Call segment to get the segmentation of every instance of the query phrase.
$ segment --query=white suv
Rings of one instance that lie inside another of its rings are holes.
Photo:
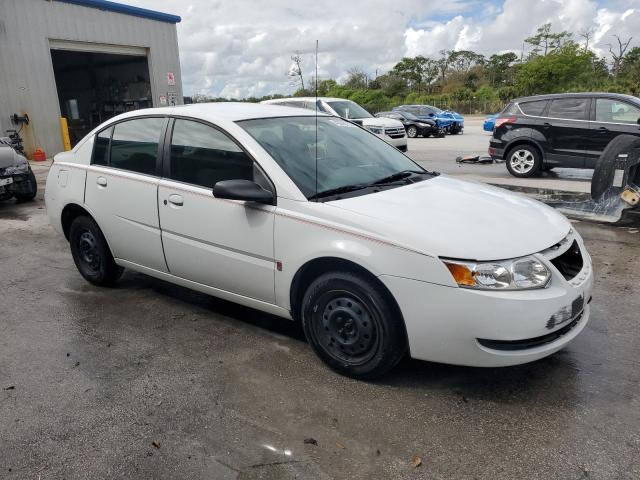
[[[350,100],[338,98],[324,97],[291,97],[264,101],[260,103],[267,104],[304,108],[311,110],[316,110],[316,104],[318,111],[350,120],[361,125],[390,144],[402,151],[407,152],[407,138],[404,126],[400,121],[384,117],[374,117],[358,104]]]

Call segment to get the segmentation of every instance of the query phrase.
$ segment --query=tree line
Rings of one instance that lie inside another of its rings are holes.
[[[593,31],[580,32],[581,42],[576,41],[574,33],[566,31],[554,32],[551,24],[547,23],[538,28],[536,34],[524,40],[522,51],[494,54],[488,57],[470,50],[441,50],[437,58],[419,56],[403,58],[387,73],[371,78],[362,68],[354,67],[349,70],[345,80],[341,82],[331,79],[317,79],[317,92],[319,96],[331,96],[351,99],[373,113],[390,109],[399,104],[428,104],[465,113],[486,113],[499,111],[511,99],[519,96],[539,94],[582,91],[602,91],[622,93],[640,96],[640,47],[630,48],[632,38],[623,39],[613,34],[614,42],[609,45],[609,59],[597,56],[589,47]],[[300,83],[294,96],[314,96],[316,79],[312,77],[305,84],[301,57],[297,53],[293,74]],[[250,102],[282,97],[282,95],[271,95],[265,97],[244,99]],[[195,101],[223,101],[204,97]]]

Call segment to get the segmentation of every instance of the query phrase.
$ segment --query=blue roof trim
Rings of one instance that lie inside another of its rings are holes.
[[[175,24],[181,22],[181,17],[161,12],[133,6],[105,0],[57,0],[61,2],[74,4],[83,6],[135,16]]]

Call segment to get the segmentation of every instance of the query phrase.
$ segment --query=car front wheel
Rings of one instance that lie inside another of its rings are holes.
[[[346,272],[330,272],[322,275],[312,282],[304,296],[302,306],[302,319],[304,332],[309,342],[316,353],[328,366],[340,373],[354,378],[369,379],[381,376],[396,365],[406,352],[406,337],[403,322],[397,309],[378,285],[364,276]]]
[[[508,152],[506,165],[508,170],[514,177],[524,178],[538,175],[541,169],[541,156],[536,148],[528,145],[518,145]]]
[[[407,135],[409,138],[413,138],[417,137],[418,131],[417,133],[417,128],[414,126],[409,126],[407,129]]]
[[[72,256],[79,271],[86,280],[95,285],[102,286],[112,286],[122,274],[123,268],[118,266],[114,260],[105,238],[97,224],[92,218],[85,216],[79,216],[72,222],[70,229],[69,238]]]

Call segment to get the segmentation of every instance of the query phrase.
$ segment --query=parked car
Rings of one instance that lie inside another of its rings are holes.
[[[376,118],[358,104],[350,100],[337,98],[323,97],[294,97],[278,99],[267,100],[260,103],[301,108],[317,111],[341,117],[359,124],[379,137],[400,150],[406,152],[407,150],[407,139],[404,125],[398,120],[387,118]]]
[[[455,134],[462,133],[464,126],[464,118],[455,112],[444,111],[436,107],[427,105],[401,105],[391,109],[394,111],[407,111],[417,116],[422,119],[434,119],[439,127],[444,129],[446,133]]]
[[[420,136],[427,137],[431,136],[444,137],[444,130],[436,125],[436,121],[431,119],[421,119],[414,115],[408,112],[398,111],[391,111],[389,112],[381,112],[375,115],[378,117],[384,117],[399,120],[404,125],[408,138],[414,138]]]
[[[18,201],[26,201],[33,200],[37,193],[37,184],[35,176],[26,158],[11,147],[10,142],[0,137],[0,200],[6,200],[14,198]]]
[[[483,130],[489,132],[493,132],[494,126],[495,128],[496,119],[498,118],[499,114],[494,114],[486,117],[483,124]]]
[[[597,160],[612,139],[621,134],[640,135],[640,99],[632,96],[609,93],[568,93],[518,98],[514,100],[499,114],[489,148],[489,156],[506,160],[507,170],[516,177],[528,177],[537,175],[542,171],[555,167],[576,168],[594,168]]]
[[[81,275],[93,285],[113,285],[126,268],[302,323],[310,347],[334,370],[358,378],[372,378],[389,370],[408,352],[413,358],[454,364],[493,367],[526,363],[549,355],[570,343],[587,325],[593,278],[591,261],[580,236],[562,214],[534,200],[483,184],[469,183],[426,170],[370,132],[343,119],[300,109],[242,103],[218,103],[147,109],[120,114],[97,127],[71,151],[57,154],[48,176],[45,197],[50,223],[69,241],[72,256]]]

